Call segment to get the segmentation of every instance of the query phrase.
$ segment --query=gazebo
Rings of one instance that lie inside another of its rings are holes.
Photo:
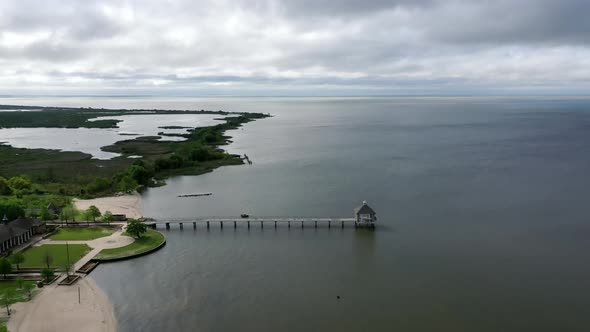
[[[355,216],[355,227],[368,227],[375,228],[375,222],[377,219],[375,211],[371,207],[370,208],[365,200],[362,205],[354,210]]]

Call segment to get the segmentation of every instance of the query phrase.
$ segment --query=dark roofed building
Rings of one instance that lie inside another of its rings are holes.
[[[45,222],[39,220],[22,217],[24,218],[19,218],[10,222],[5,222],[0,225],[0,253],[3,253],[9,250],[13,247],[20,245],[28,241],[33,235],[43,233],[45,229]]]
[[[52,202],[48,204],[47,209],[55,216],[53,217],[58,217],[60,215],[61,211],[62,210],[58,207]]]
[[[370,208],[365,200],[362,205],[355,209],[355,226],[365,226],[374,227],[374,224],[377,219],[375,211],[371,207]]]

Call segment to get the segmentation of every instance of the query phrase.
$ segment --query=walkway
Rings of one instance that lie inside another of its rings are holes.
[[[112,306],[104,294],[90,277],[82,275],[80,279],[73,286],[59,286],[58,283],[65,278],[65,273],[59,279],[50,285],[45,286],[30,302],[22,302],[12,305],[13,314],[8,323],[10,331],[17,332],[21,331],[32,332],[52,331],[71,332],[83,331],[88,332],[108,332],[117,330],[117,325]],[[35,244],[36,247],[45,244],[88,244],[93,249],[75,264],[73,270],[77,270],[89,261],[103,249],[114,248],[127,245],[133,242],[133,238],[121,235],[125,230],[124,226],[109,236],[87,241],[53,241],[49,239],[45,239]]]
[[[33,246],[40,246],[46,244],[85,244],[92,248],[90,252],[74,264],[73,271],[75,271],[81,267],[97,255],[101,250],[106,249],[122,247],[130,244],[134,241],[132,237],[122,235],[126,228],[126,226],[121,226],[123,227],[107,237],[103,237],[87,241],[57,241],[49,239],[45,239],[38,242]],[[66,277],[64,276],[59,281]]]

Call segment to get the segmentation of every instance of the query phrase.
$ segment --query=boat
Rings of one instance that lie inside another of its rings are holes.
[[[249,215],[247,214],[241,214],[241,216],[240,214],[241,218],[249,218]]]

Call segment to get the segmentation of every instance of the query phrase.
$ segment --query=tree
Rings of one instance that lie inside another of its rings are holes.
[[[11,178],[7,181],[12,189],[19,189],[17,190],[30,189],[32,185],[32,184],[30,180],[24,177],[20,176],[16,176]]]
[[[0,259],[0,274],[3,274],[4,278],[5,280],[6,278],[6,274],[12,272],[12,265],[8,259],[4,258]]]
[[[54,220],[53,219],[54,217],[50,210],[46,207],[42,207],[40,213],[40,218],[44,221]]]
[[[0,201],[0,218],[2,218],[5,214],[9,220],[13,220],[17,218],[25,215],[25,212],[22,200],[16,198],[10,197],[11,198],[4,199]]]
[[[36,287],[36,285],[34,283],[30,282],[24,284],[24,290],[28,293],[29,301],[32,297],[32,292]]]
[[[55,274],[53,269],[49,268],[43,268],[41,271],[41,275],[43,279],[47,282],[51,281],[54,277]]]
[[[2,304],[6,307],[8,317],[11,314],[10,305],[16,301],[16,292],[13,288],[9,288],[4,291],[4,293],[0,300]]]
[[[25,257],[23,253],[19,252],[17,252],[10,256],[10,259],[11,263],[17,266],[17,270],[21,269],[20,268],[20,264],[24,263],[25,261]]]
[[[24,279],[21,277],[17,277],[15,281],[16,281],[17,287],[19,289],[23,289],[24,287],[24,283],[25,285]]]
[[[103,215],[103,221],[109,223],[113,221],[113,216],[112,212],[107,210]]]
[[[48,269],[49,269],[52,262],[53,262],[53,257],[48,253],[50,252],[46,250],[43,257],[43,261],[44,261]]]
[[[108,190],[111,186],[111,182],[106,178],[102,177],[97,177],[90,183],[86,186],[86,191],[89,193],[93,194],[104,191]]]
[[[63,208],[60,214],[60,220],[64,221],[68,222],[67,221],[71,219],[75,221],[75,218],[78,213],[78,211],[72,206],[67,206]]]
[[[96,218],[100,217],[102,215],[100,211],[96,206],[92,205],[86,210],[87,216],[88,216],[93,219],[94,223],[96,220]]]
[[[150,179],[150,174],[148,170],[144,167],[139,165],[133,165],[129,167],[128,172],[132,179],[134,180],[139,184],[143,184],[143,185],[147,184],[149,179]]]
[[[116,190],[120,192],[126,192],[126,193],[135,191],[137,188],[138,184],[130,175],[126,175],[122,177],[121,178],[119,182],[118,182],[116,186]]]
[[[143,223],[137,220],[133,219],[132,219],[128,222],[127,227],[127,233],[128,233],[135,237],[139,239],[141,236],[141,234],[147,232],[147,226]]]
[[[0,195],[10,195],[12,194],[12,190],[9,185],[8,181],[3,177],[0,177]]]

